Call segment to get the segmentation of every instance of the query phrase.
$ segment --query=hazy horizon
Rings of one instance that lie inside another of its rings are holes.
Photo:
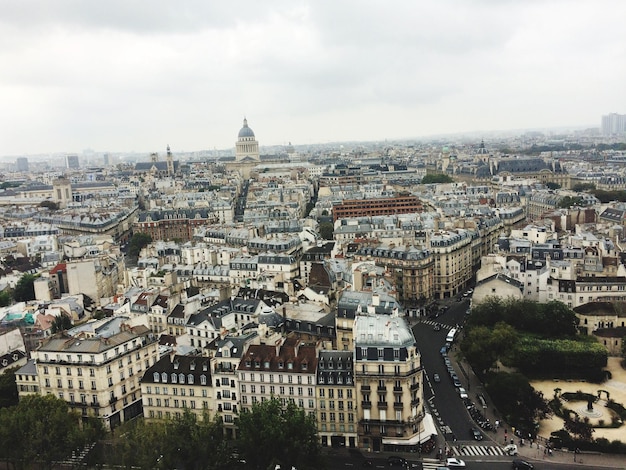
[[[1,116],[0,154],[6,157],[64,153],[81,154],[85,148],[103,152],[163,152],[168,143],[174,151],[186,152],[233,148],[245,116],[261,146],[322,144],[334,142],[426,139],[441,136],[535,129],[599,127],[602,114],[626,113],[626,29],[622,26],[626,4],[617,0],[530,0],[522,3],[504,0],[446,0],[426,3],[403,0],[389,4],[366,1],[281,1],[220,3],[199,1],[134,3],[118,1],[94,4],[73,0],[45,1],[3,2],[0,54],[5,68],[0,79]]]

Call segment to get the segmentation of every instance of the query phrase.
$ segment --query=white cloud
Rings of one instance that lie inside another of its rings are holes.
[[[172,2],[160,0],[140,2],[4,1],[0,25],[0,98],[1,154],[8,155],[63,151],[74,152],[82,149],[155,151],[170,143],[173,149],[194,150],[233,147],[242,117],[246,114],[261,144],[322,142],[335,140],[378,139],[478,130],[569,125],[598,125],[601,113],[625,112],[626,33],[622,23],[626,15],[626,3],[619,0],[577,1],[444,0],[437,2],[309,1]]]

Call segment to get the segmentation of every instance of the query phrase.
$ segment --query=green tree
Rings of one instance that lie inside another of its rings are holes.
[[[555,190],[561,188],[561,185],[557,183],[553,182],[547,182],[546,185],[549,188],[547,189]]]
[[[435,184],[450,183],[454,181],[451,177],[445,174],[437,173],[439,174],[428,174],[423,177],[420,184]]]
[[[573,191],[577,192],[592,191],[596,189],[595,184],[593,183],[576,183],[572,188]]]
[[[550,414],[551,412],[547,402],[541,393],[536,391],[530,384],[528,380],[524,375],[517,373],[512,373],[501,372],[491,375],[486,385],[487,391],[496,406],[504,416],[506,421],[527,432],[534,433],[536,429],[535,425],[539,417]]]
[[[134,258],[138,256],[141,250],[150,243],[153,241],[150,235],[143,233],[135,233],[131,238],[129,244],[129,256]]]
[[[318,230],[321,237],[326,240],[332,240],[334,235],[334,227],[333,223],[329,222],[323,222],[319,224]]]
[[[67,314],[62,313],[56,316],[53,321],[51,326],[51,330],[53,334],[61,331],[69,330],[73,326],[71,318]]]
[[[15,302],[23,302],[35,299],[34,282],[37,276],[30,274],[25,274],[17,281],[13,294]]]
[[[51,469],[56,461],[62,460],[68,457],[72,451],[85,445],[94,434],[82,431],[80,416],[74,412],[70,412],[66,402],[51,395],[41,396],[35,394],[22,398],[16,406],[0,409],[0,459],[11,462],[16,469],[40,468]]]
[[[222,420],[219,416],[212,417],[207,410],[201,418],[186,408],[181,416],[170,419],[148,422],[142,419],[136,420],[123,430],[123,438],[116,442],[116,453],[122,457],[122,464],[127,467],[138,467],[144,469],[160,469],[183,468],[187,470],[211,470],[232,468],[223,430]]]
[[[318,469],[321,465],[321,460],[315,418],[306,414],[304,410],[293,403],[283,406],[280,400],[275,398],[266,401],[253,404],[251,411],[245,411],[241,413],[237,421],[240,436],[239,440],[240,448],[249,468],[266,470],[271,465],[280,464],[281,468]]]
[[[4,408],[17,405],[19,400],[18,396],[18,392],[16,384],[15,372],[20,368],[18,367],[13,367],[5,370],[0,376],[0,408]]]
[[[0,292],[0,307],[5,307],[10,305],[12,300],[11,293],[7,290],[3,290],[5,291]]]
[[[59,207],[58,203],[55,202],[50,200],[43,200],[39,205],[40,207],[44,207],[49,209],[51,211],[55,211],[59,209]]]
[[[577,415],[573,418],[568,414],[564,421],[564,427],[569,433],[573,435],[577,438],[584,441],[592,441],[592,433],[595,431],[588,421],[581,420]]]
[[[565,196],[559,201],[558,206],[560,208],[569,208],[575,206],[585,206],[587,205],[585,201],[582,197],[576,196],[575,197],[569,196]]]

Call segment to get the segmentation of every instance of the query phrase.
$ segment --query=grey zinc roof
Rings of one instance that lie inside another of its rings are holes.
[[[357,347],[367,346],[384,347],[410,347],[416,344],[415,338],[412,331],[407,324],[404,318],[395,316],[363,315],[359,315],[355,318],[354,329],[355,343]]]

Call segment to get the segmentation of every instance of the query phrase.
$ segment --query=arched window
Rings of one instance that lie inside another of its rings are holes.
[[[172,373],[171,376],[171,382],[173,383],[177,383],[177,375],[176,373]]]
[[[158,372],[154,372],[153,377],[155,382],[159,382],[159,374]]]
[[[194,382],[194,376],[192,374],[188,374],[187,379],[187,383],[189,384],[193,384]]]
[[[207,382],[206,375],[202,374],[200,377],[200,381],[201,385],[206,385]]]
[[[180,373],[179,376],[179,383],[184,384],[185,382],[185,375],[182,373]]]
[[[162,382],[166,383],[167,381],[167,373],[164,372],[160,375],[162,375]]]

